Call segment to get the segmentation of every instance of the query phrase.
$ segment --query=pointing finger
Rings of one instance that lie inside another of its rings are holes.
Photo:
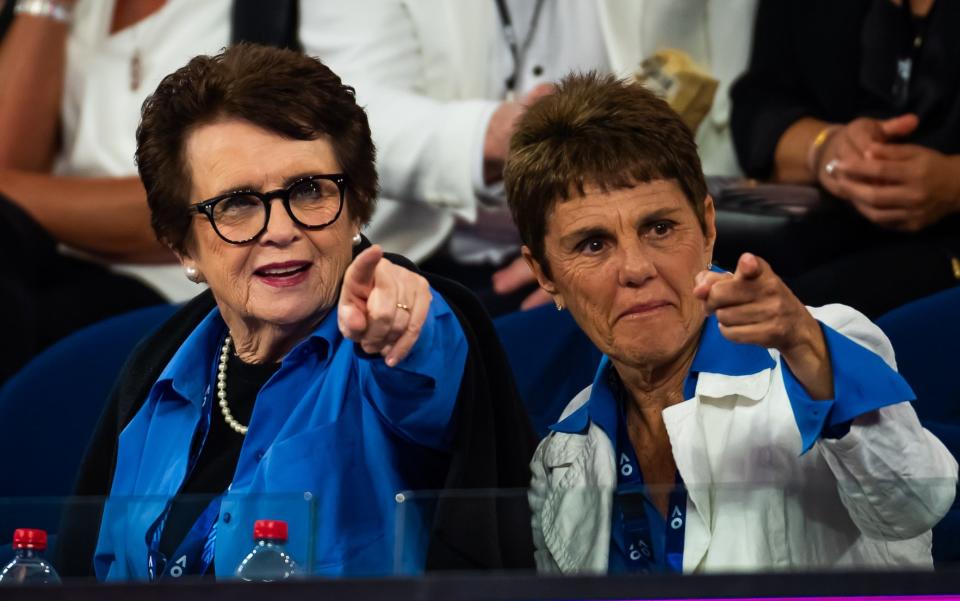
[[[763,262],[760,258],[750,253],[743,253],[738,261],[735,274],[735,278],[741,280],[752,280],[756,279],[762,274],[764,269]]]
[[[355,258],[346,271],[344,278],[343,292],[350,297],[358,297],[365,300],[374,286],[374,276],[377,266],[383,255],[382,248],[378,245],[373,245],[362,252]]]

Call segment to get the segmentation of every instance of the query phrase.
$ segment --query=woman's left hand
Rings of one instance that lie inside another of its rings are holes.
[[[428,314],[432,296],[427,279],[384,258],[380,246],[374,245],[360,253],[346,270],[338,304],[338,326],[344,337],[358,343],[365,353],[383,355],[387,365],[393,367],[405,358],[417,340]]]
[[[849,200],[860,213],[878,225],[908,231],[917,231],[937,222],[947,215],[960,211],[960,183],[956,175],[960,162],[960,155],[947,155],[923,146],[907,144],[873,144],[866,150],[863,158],[854,157],[837,163],[833,178],[837,194]]]
[[[707,312],[716,315],[721,333],[728,339],[734,342],[777,349],[813,399],[828,399],[833,397],[832,373],[825,339],[818,323],[799,300],[764,260],[750,253],[744,253],[739,259],[735,274],[701,271],[696,277],[694,295],[703,301]]]

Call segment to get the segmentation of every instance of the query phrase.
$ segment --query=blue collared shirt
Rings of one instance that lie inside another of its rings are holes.
[[[913,391],[902,377],[876,354],[829,327],[821,323],[830,358],[834,387],[833,399],[827,400],[813,400],[785,363],[781,364],[784,383],[802,441],[802,453],[806,453],[820,437],[839,438],[846,434],[854,418],[886,406],[915,399]],[[716,317],[711,315],[705,320],[698,349],[684,382],[684,396],[687,400],[694,398],[699,374],[708,373],[730,376],[747,376],[777,367],[768,349],[759,346],[732,342],[722,335]],[[616,440],[620,408],[614,382],[611,378],[612,363],[605,355],[599,364],[589,397],[583,405],[564,419],[549,427],[553,432],[584,433],[591,421],[602,429],[612,442]],[[657,557],[662,556],[664,521],[657,511],[648,511]],[[617,545],[611,544],[611,552],[619,552]],[[611,558],[611,565],[625,563]]]
[[[283,519],[289,524],[288,552],[314,575],[380,576],[394,572],[396,493],[403,490],[441,487],[447,460],[451,421],[467,355],[467,342],[457,318],[436,291],[420,337],[407,357],[392,369],[379,356],[369,356],[340,334],[334,308],[310,335],[291,350],[258,395],[231,486],[224,499],[216,526],[215,568],[218,575],[228,577],[253,546],[252,529],[255,519]],[[95,558],[96,573],[99,580],[142,580],[147,578],[147,531],[186,479],[194,435],[205,414],[216,408],[216,367],[226,327],[216,308],[203,320],[180,347],[153,386],[143,406],[120,435],[118,457],[110,497],[104,511]]]

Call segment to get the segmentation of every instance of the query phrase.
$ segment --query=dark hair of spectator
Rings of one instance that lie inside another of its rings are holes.
[[[568,75],[560,82],[555,93],[541,99],[529,108],[519,121],[512,139],[504,175],[507,196],[511,212],[522,239],[549,277],[551,273],[543,251],[548,216],[557,202],[584,196],[586,188],[594,186],[605,192],[662,179],[675,181],[688,199],[704,231],[704,201],[707,189],[693,134],[668,104],[640,85],[627,83],[613,76],[590,73]]]
[[[318,60],[294,51],[250,44],[237,44],[214,56],[198,56],[162,80],[156,91],[143,104],[137,135],[136,161],[151,211],[151,224],[158,238],[180,252],[185,252],[192,216],[188,208],[191,185],[191,170],[185,159],[186,139],[193,128],[227,118],[240,119],[290,139],[314,140],[327,135],[342,170],[348,178],[347,204],[351,216],[366,224],[372,214],[378,189],[374,147],[366,114],[356,102],[354,89],[342,83],[339,77]]]

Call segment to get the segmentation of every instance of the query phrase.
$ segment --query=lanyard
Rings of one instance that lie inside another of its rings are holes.
[[[529,28],[521,48],[518,43],[515,30],[510,12],[507,6],[507,0],[496,0],[498,12],[504,37],[510,51],[513,61],[513,68],[505,83],[509,96],[515,94],[518,73],[536,31],[544,0],[537,0]]]
[[[172,562],[158,550],[163,527],[169,513],[169,504],[163,515],[152,525],[147,534],[148,546],[147,568],[149,580],[153,582],[160,580],[177,579],[185,575],[200,576],[207,574],[213,562],[216,533],[216,526],[222,499],[222,495],[213,499],[197,519],[174,553]]]
[[[619,549],[624,561],[623,569],[628,572],[647,573],[663,570],[676,573],[682,572],[687,496],[680,474],[676,474],[676,484],[669,496],[667,517],[662,526],[663,551],[661,561],[656,560],[660,551],[654,541],[654,526],[660,526],[657,510],[646,495],[641,470],[626,429],[626,421],[621,402],[620,416],[617,427],[616,459],[618,476],[618,485],[614,500],[612,533],[613,541]]]
[[[197,519],[175,552],[173,562],[168,562],[168,558],[160,551],[161,537],[172,507],[175,497],[168,500],[164,510],[148,529],[145,536],[147,547],[147,567],[148,577],[151,582],[169,578],[179,578],[185,575],[205,575],[212,564],[216,531],[216,524],[222,499],[221,495],[213,499]],[[195,467],[209,434],[211,414],[210,401],[211,396],[209,386],[202,403],[198,445],[191,444],[190,457],[184,479],[184,483]],[[218,364],[215,360],[210,381],[215,382]]]

